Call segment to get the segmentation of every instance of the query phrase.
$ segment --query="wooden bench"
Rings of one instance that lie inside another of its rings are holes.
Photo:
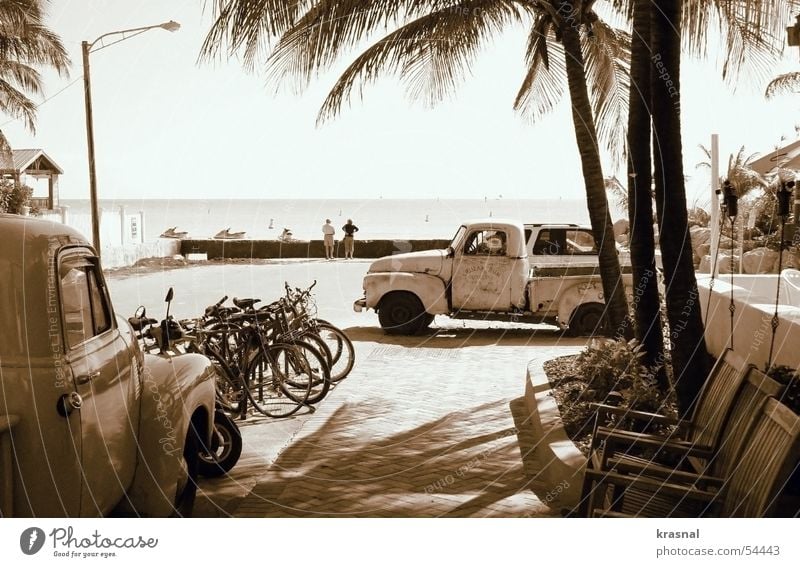
[[[797,460],[797,437],[800,430],[799,418],[790,410],[773,399],[783,391],[781,385],[756,368],[751,367],[726,421],[717,446],[714,450],[676,445],[665,439],[661,450],[682,456],[683,462],[693,466],[678,469],[617,454],[613,437],[604,447],[602,465],[587,472],[589,488],[585,494],[585,508],[597,515],[620,515],[667,517],[690,517],[712,515],[766,516],[782,485],[775,479],[782,478],[783,472],[765,470],[766,478],[756,479],[753,470],[745,470],[745,458],[750,452],[762,450],[766,445],[769,459],[759,454],[766,466],[773,459],[788,467],[793,467]],[[731,491],[723,498],[727,485],[751,483],[760,495],[751,502],[748,498],[740,511],[735,502],[741,496]],[[788,426],[770,428],[763,424],[776,420]],[[770,500],[764,500],[764,494],[771,494]],[[760,431],[759,427],[767,427],[766,433]],[[704,464],[698,472],[697,462]],[[687,460],[691,456],[696,457],[697,461]],[[766,407],[771,407],[765,416]]]
[[[0,415],[0,517],[11,517],[13,514],[13,455],[10,434],[11,429],[19,422],[19,417],[15,415]]]
[[[768,397],[758,408],[744,434],[744,442],[736,442],[733,431],[728,435],[732,440],[731,458],[720,459],[720,477],[681,471],[667,478],[612,470],[595,477],[595,486],[604,488],[601,492],[605,499],[598,508],[593,508],[592,515],[597,517],[664,516],[654,513],[649,504],[668,500],[674,503],[672,517],[758,517],[769,516],[773,510],[780,492],[797,464],[800,453],[800,417],[776,399]],[[632,491],[646,495],[647,499],[636,498],[638,502],[645,502],[644,506],[633,512],[624,508],[626,494]],[[731,425],[742,434],[740,423]]]
[[[691,450],[687,458],[691,458],[697,473],[704,468],[704,462],[718,445],[723,426],[750,368],[742,357],[728,349],[715,363],[701,390],[691,420],[680,420],[663,415],[634,411],[626,408],[598,405],[589,460],[582,490],[582,496],[577,512],[579,516],[586,516],[591,510],[589,503],[594,479],[593,472],[604,472],[608,467],[603,449],[610,440],[616,443],[620,450],[633,455],[640,447],[658,451],[665,445]],[[674,427],[674,433],[667,438],[622,429],[618,427],[608,427],[599,425],[607,422],[612,415],[618,420],[626,419],[649,424],[658,424]],[[668,470],[676,468],[672,465]]]

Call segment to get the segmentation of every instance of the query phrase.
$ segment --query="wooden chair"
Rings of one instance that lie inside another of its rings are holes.
[[[625,489],[621,491],[610,491],[614,496],[605,508],[593,509],[593,516],[610,517],[631,516],[631,514],[618,512],[619,505],[630,488],[650,495],[650,501],[661,501],[665,496],[680,504],[675,510],[693,510],[693,516],[732,517],[758,517],[769,516],[785,483],[797,465],[800,454],[800,417],[774,398],[769,398],[759,405],[756,418],[746,432],[742,449],[734,458],[724,461],[727,467],[721,477],[681,473],[680,478],[659,479],[654,477],[608,472],[599,483]],[[643,507],[636,516],[654,516],[651,509]],[[684,518],[690,514],[673,514]]]
[[[718,445],[723,426],[749,369],[743,358],[731,350],[727,350],[716,362],[702,388],[690,420],[678,420],[664,415],[641,412],[611,406],[599,405],[592,440],[591,451],[583,487],[583,495],[578,507],[578,515],[585,516],[589,513],[594,472],[608,471],[607,455],[602,448],[610,439],[624,452],[630,454],[629,461],[635,460],[634,454],[642,449],[661,450],[668,446],[674,451],[681,449],[687,452],[685,456],[696,463],[694,472],[698,472],[704,468],[703,460],[708,459]],[[672,426],[676,431],[667,438],[660,436],[598,425],[607,422],[610,415],[620,419],[626,419]],[[649,459],[640,459],[639,463],[648,463]],[[672,465],[668,470],[676,469]]]

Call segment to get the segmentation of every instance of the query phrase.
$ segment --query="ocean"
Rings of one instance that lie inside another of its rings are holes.
[[[119,211],[123,205],[128,213],[143,211],[145,215],[145,240],[154,240],[169,227],[188,232],[190,237],[207,238],[228,227],[233,232],[245,231],[249,239],[273,239],[278,237],[284,228],[289,228],[296,239],[321,239],[321,227],[328,217],[341,236],[341,227],[350,218],[359,228],[358,239],[410,238],[450,238],[463,220],[482,217],[509,218],[527,222],[564,222],[588,224],[588,214],[585,201],[573,199],[435,199],[371,199],[365,200],[343,199],[280,199],[276,200],[214,199],[159,199],[101,200],[100,205],[104,211]],[[88,214],[89,200],[65,200],[60,203],[69,206],[72,214]],[[611,218],[620,218],[622,212],[614,211]]]

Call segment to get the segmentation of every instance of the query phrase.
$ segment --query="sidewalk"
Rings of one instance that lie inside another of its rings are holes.
[[[514,421],[509,404],[522,395],[526,364],[533,354],[558,356],[575,352],[582,341],[565,340],[552,331],[451,328],[426,337],[390,337],[377,328],[360,327],[348,330],[357,347],[357,364],[351,375],[328,396],[235,511],[241,517],[523,517],[558,516],[558,512],[544,505],[534,493],[530,474],[525,475]],[[462,327],[459,322],[446,320],[447,326]]]

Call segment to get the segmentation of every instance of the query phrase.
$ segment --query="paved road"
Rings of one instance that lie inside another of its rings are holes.
[[[177,301],[173,309],[177,316],[191,316],[224,294],[272,299],[280,294],[284,279],[301,286],[317,278],[320,315],[345,328],[356,346],[357,364],[350,376],[330,393],[314,412],[279,421],[253,417],[241,426],[245,443],[243,457],[229,478],[203,481],[196,515],[263,517],[306,516],[412,516],[550,516],[558,513],[543,504],[546,488],[535,483],[529,454],[524,470],[519,440],[526,429],[511,414],[523,392],[526,362],[534,356],[574,353],[585,341],[565,338],[547,327],[453,321],[439,316],[429,334],[413,337],[390,337],[381,332],[374,313],[356,314],[350,308],[359,295],[366,264],[357,262],[319,262],[248,266],[207,266],[110,280],[118,311],[135,309],[139,302],[154,306],[150,316],[159,316],[159,302],[169,284],[175,286]]]

